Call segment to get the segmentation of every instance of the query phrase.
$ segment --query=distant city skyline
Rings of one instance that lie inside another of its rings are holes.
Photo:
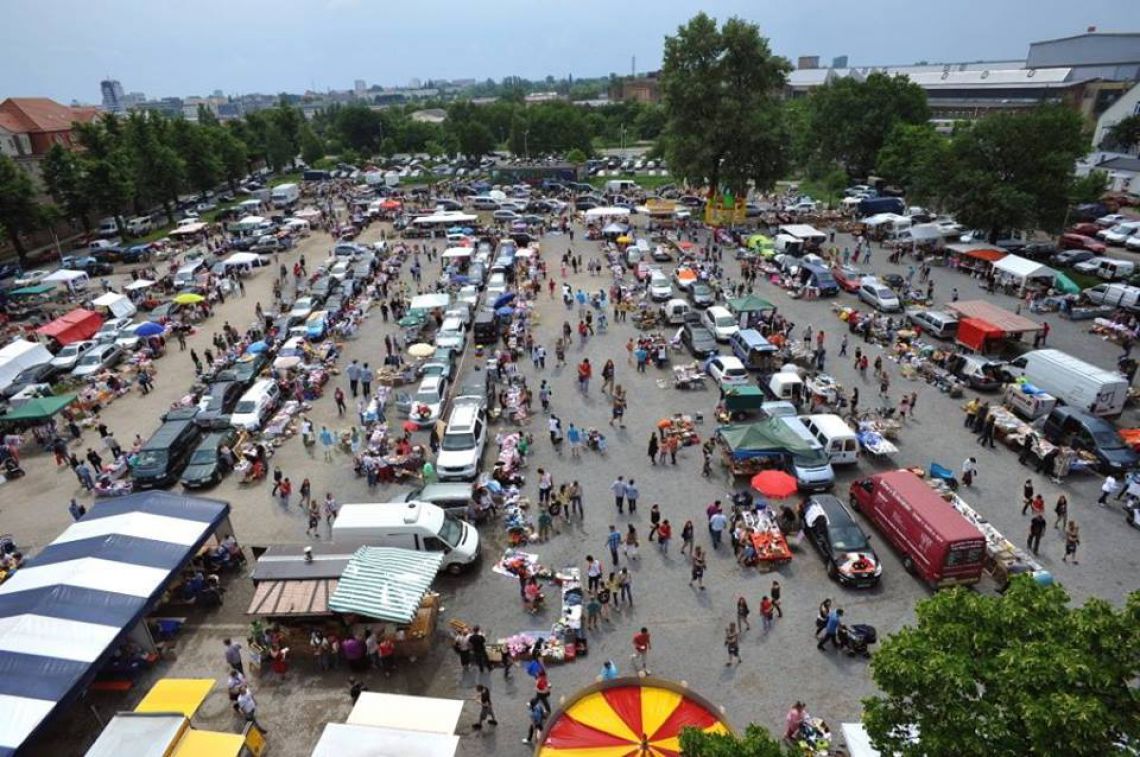
[[[358,79],[382,87],[407,86],[410,81],[472,79],[592,77],[629,73],[633,58],[639,72],[660,67],[663,39],[703,7],[680,0],[637,0],[622,4],[586,0],[566,5],[538,6],[522,0],[501,0],[493,7],[442,0],[428,0],[412,5],[367,3],[362,0],[200,0],[191,8],[115,0],[79,5],[67,0],[14,1],[6,9],[0,39],[5,65],[0,68],[0,96],[45,96],[64,102],[102,103],[101,79],[120,81],[125,89],[155,97],[207,96],[219,89],[228,94],[353,90]],[[1076,5],[1055,0],[995,3],[990,0],[959,0],[955,3],[870,1],[842,5],[825,0],[805,0],[789,5],[740,0],[717,0],[702,8],[721,21],[734,15],[759,24],[775,51],[793,61],[802,56],[818,56],[823,65],[844,54],[853,66],[1023,58],[1031,41],[1081,34],[1091,25],[1104,32],[1137,31],[1140,20],[1130,3],[1090,0]]]

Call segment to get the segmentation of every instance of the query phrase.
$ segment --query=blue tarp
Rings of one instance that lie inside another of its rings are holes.
[[[0,712],[0,755],[14,754],[58,709],[88,687],[128,633],[155,607],[173,577],[179,574],[229,514],[229,503],[155,491],[100,502],[0,586],[0,696],[5,697]]]

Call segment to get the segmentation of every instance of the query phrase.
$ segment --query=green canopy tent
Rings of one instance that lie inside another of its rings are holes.
[[[776,306],[772,303],[758,296],[749,294],[743,297],[727,300],[727,305],[730,311],[736,315],[774,310]]]
[[[8,411],[7,413],[0,417],[0,421],[9,422],[30,422],[47,420],[55,415],[75,400],[77,395],[73,393],[68,394],[38,398],[30,400],[19,407]]]
[[[726,446],[734,459],[743,460],[760,457],[767,457],[780,453],[805,453],[811,451],[812,447],[808,442],[794,433],[790,427],[777,417],[762,422],[721,426],[716,433]]]
[[[1066,294],[1077,294],[1082,290],[1074,281],[1065,274],[1054,269],[1054,286],[1058,289]]]
[[[42,284],[23,287],[9,291],[8,295],[14,297],[35,296],[45,294],[52,292],[55,288],[55,284]]]

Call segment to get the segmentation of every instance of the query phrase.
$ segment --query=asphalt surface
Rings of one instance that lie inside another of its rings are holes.
[[[914,619],[914,604],[931,593],[903,569],[897,555],[860,515],[885,567],[880,587],[870,591],[845,590],[827,578],[821,559],[805,542],[790,564],[770,574],[737,566],[727,545],[713,553],[704,522],[704,508],[714,498],[727,499],[735,485],[718,465],[711,479],[702,478],[700,448],[682,449],[676,466],[650,466],[645,447],[658,419],[676,412],[705,413],[702,439],[712,432],[716,389],[682,391],[672,388],[667,370],[638,374],[626,362],[624,343],[637,332],[631,323],[610,325],[609,331],[570,348],[567,367],[553,367],[553,343],[567,314],[560,301],[542,295],[537,338],[550,352],[545,372],[522,367],[533,389],[543,377],[554,387],[553,410],[567,424],[601,429],[609,441],[605,455],[585,450],[579,459],[552,450],[541,413],[529,423],[537,441],[529,465],[528,492],[535,497],[538,466],[551,471],[556,484],[577,479],[584,487],[585,517],[532,549],[546,567],[582,566],[588,553],[610,562],[604,542],[608,526],[635,523],[642,538],[641,558],[631,563],[635,606],[615,614],[590,636],[589,656],[550,669],[555,701],[594,679],[606,658],[630,673],[631,636],[643,625],[652,633],[651,667],[656,674],[683,681],[723,706],[729,721],[740,728],[753,721],[780,733],[785,712],[796,698],[832,724],[858,719],[861,699],[875,692],[865,661],[815,649],[814,616],[820,600],[831,596],[850,622],[872,624],[882,637]],[[979,477],[964,497],[1015,542],[1026,538],[1029,519],[1020,515],[1020,485],[1028,476],[1051,504],[1062,491],[1070,498],[1070,515],[1082,526],[1081,565],[1062,564],[1063,540],[1052,528],[1045,537],[1040,559],[1079,603],[1096,595],[1119,605],[1136,582],[1138,534],[1125,526],[1121,509],[1095,506],[1100,476],[1076,474],[1059,487],[1019,466],[1009,449],[982,450],[962,427],[961,404],[926,384],[901,378],[893,362],[887,361],[893,403],[905,392],[918,391],[917,413],[904,424],[894,461],[838,468],[838,495],[859,475],[904,465],[927,466],[932,459],[956,470],[968,455],[978,456]],[[526,705],[534,683],[516,666],[513,678],[462,671],[444,635],[450,617],[481,624],[490,639],[549,626],[557,615],[557,590],[547,588],[548,608],[536,618],[522,609],[515,582],[490,571],[505,542],[501,525],[481,526],[485,557],[471,574],[437,581],[445,608],[434,653],[413,663],[404,662],[390,680],[373,673],[364,678],[370,690],[469,698],[478,681],[490,685],[500,726],[471,733],[478,707],[469,704],[460,723],[462,755],[525,753]],[[245,636],[251,581],[232,578],[223,608],[194,614],[178,641],[177,659],[163,663],[129,695],[92,695],[60,716],[35,745],[36,753],[82,754],[99,732],[96,720],[133,707],[153,677],[217,677],[220,683],[195,720],[202,727],[239,730],[225,696],[221,638]],[[343,722],[350,709],[346,671],[319,673],[307,650],[294,650],[294,665],[284,681],[254,680],[260,715],[276,756],[308,755],[326,722]],[[24,463],[29,476],[0,487],[4,526],[28,552],[52,540],[69,522],[67,499],[83,494],[70,470],[57,470],[49,455],[27,450]],[[236,536],[245,546],[307,542],[301,510],[285,511],[269,497],[269,485],[241,486],[231,477],[205,495],[230,501]],[[123,444],[156,428],[159,414],[185,391],[193,374],[189,354],[174,344],[159,364],[155,391],[147,397],[134,392],[108,407],[102,417]],[[409,487],[389,484],[369,495],[363,480],[354,478],[349,457],[338,453],[332,465],[306,450],[295,436],[280,447],[274,460],[295,483],[309,476],[315,497],[331,490],[340,502],[398,500]],[[846,386],[860,385],[861,406],[870,407],[878,391],[837,354],[844,326],[832,312],[833,300],[795,301],[774,286],[761,282],[756,293],[773,301],[798,327],[827,331],[828,370]],[[189,341],[200,353],[225,320],[242,329],[252,321],[255,301],[269,307],[275,265],[249,279],[245,298],[229,298]],[[1120,349],[1086,333],[1087,322],[1072,323],[1050,315],[1050,344],[1104,367],[1112,367]],[[384,334],[395,332],[374,309],[359,336],[347,343],[341,367],[353,358],[381,364]],[[689,562],[678,554],[680,525],[688,518],[696,523],[696,542],[711,552],[703,591],[689,585]],[[610,404],[600,392],[600,367],[611,357],[630,398],[625,429],[610,428]],[[743,635],[740,666],[726,667],[723,633],[742,594],[753,609],[753,627]],[[984,297],[1012,309],[1012,298],[983,294],[972,279],[936,267],[936,294],[942,302],[956,286],[964,299]],[[616,515],[608,487],[617,475],[636,478],[641,494],[637,515]],[[656,501],[676,533],[667,556],[645,541],[649,508]],[[775,577],[783,584],[783,616],[768,633],[761,630],[756,607]],[[542,240],[543,254],[552,264],[569,246],[587,261],[601,249],[576,233],[573,245],[565,236],[549,235]],[[304,253],[311,269],[331,250],[330,237],[319,232],[280,257],[288,264]],[[347,427],[337,419],[330,386],[310,415],[318,426]],[[586,396],[577,391],[573,366],[585,355],[595,367],[595,378]],[[571,285],[589,290],[608,286],[610,277],[570,276]],[[907,269],[886,263],[887,252],[876,248],[869,268],[882,273]],[[99,440],[89,431],[77,449],[80,454]],[[1119,427],[1136,426],[1136,410],[1129,409]],[[738,265],[726,256],[730,280],[738,277]],[[364,242],[380,237],[377,226],[364,233]]]

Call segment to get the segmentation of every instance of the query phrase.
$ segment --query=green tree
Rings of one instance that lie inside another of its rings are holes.
[[[1021,757],[1025,755],[1070,755],[1080,757],[1118,753],[1117,744],[1126,735],[1134,741],[1140,733],[1136,683],[1140,670],[1140,592],[1132,593],[1120,612],[1101,599],[1092,599],[1080,608],[1070,607],[1068,596],[1060,586],[1041,587],[1024,575],[1015,580],[1006,594],[997,598],[958,588],[942,592],[917,604],[917,623],[887,638],[871,663],[873,679],[883,694],[864,700],[864,721],[875,747],[885,754],[910,756],[952,754],[962,757]],[[922,743],[911,742],[912,729],[916,728]]]
[[[36,200],[37,191],[34,182],[13,160],[6,156],[0,154],[0,224],[7,234],[22,265],[26,263],[26,249],[20,235],[40,227],[42,218]]]
[[[824,158],[841,164],[854,176],[867,176],[875,167],[875,161],[890,132],[897,123],[920,124],[927,122],[930,115],[924,90],[904,77],[872,73],[863,82],[846,76],[815,89],[808,98],[811,110],[811,138]]]
[[[91,223],[90,214],[94,208],[87,190],[82,159],[77,153],[55,143],[44,158],[42,169],[43,179],[50,195],[67,216],[79,220],[87,233],[91,232]]]
[[[766,39],[761,36],[757,26],[734,17],[719,29],[712,18],[701,12],[666,40],[660,81],[664,102],[665,124],[662,136],[672,174],[693,185],[707,184],[714,190],[725,188],[741,195],[752,181],[758,189],[769,189],[786,171],[788,154],[779,93],[791,68],[786,60],[772,54]]]
[[[1140,114],[1125,117],[1112,126],[1107,132],[1101,143],[1101,147],[1131,151],[1140,145]]]
[[[350,104],[339,109],[334,116],[334,129],[340,136],[345,145],[365,155],[372,155],[376,153],[384,137],[383,120],[380,114],[363,104]]]
[[[300,147],[301,157],[307,165],[312,166],[325,156],[326,152],[325,144],[308,123],[304,123],[301,128],[300,133]]]
[[[891,183],[905,188],[909,198],[915,202],[925,204],[941,205],[944,198],[946,160],[949,149],[949,140],[938,132],[929,124],[911,124],[899,122],[891,129],[876,161],[876,172]]]
[[[212,130],[213,141],[220,161],[221,171],[230,188],[231,192],[237,192],[237,182],[247,173],[249,166],[249,157],[247,145],[236,135],[236,130],[225,127]]]
[[[786,748],[765,729],[755,724],[750,724],[741,736],[726,734],[711,734],[692,728],[684,729],[680,736],[681,752],[687,757],[791,757],[795,753]]]
[[[269,167],[276,171],[281,171],[288,167],[296,157],[293,145],[285,129],[275,122],[271,122],[268,126],[266,134],[266,157]]]
[[[587,156],[585,152],[577,148],[573,148],[566,153],[565,158],[567,162],[576,165],[584,164],[587,160]]]
[[[186,184],[186,165],[173,146],[172,127],[170,120],[153,113],[136,112],[129,115],[124,126],[124,146],[129,162],[135,193],[133,199],[135,211],[141,213],[153,203],[161,203],[170,225],[175,223],[174,212],[178,195]]]
[[[1058,231],[1064,222],[1075,161],[1087,147],[1079,114],[1061,106],[1043,106],[1025,113],[1000,113],[991,115],[956,131],[947,155],[945,191],[948,209],[967,227],[989,229],[991,242],[1005,229],[1041,228],[1050,231]]]
[[[180,119],[173,123],[175,147],[185,166],[187,184],[203,196],[214,188],[223,174],[221,159],[216,150],[213,138],[208,128]]]
[[[1108,187],[1109,179],[1107,172],[1094,170],[1082,177],[1073,178],[1069,192],[1069,202],[1075,205],[1099,202]]]
[[[634,127],[637,137],[642,140],[656,140],[664,130],[666,123],[666,115],[665,110],[662,106],[654,104],[640,109],[634,120]]]

